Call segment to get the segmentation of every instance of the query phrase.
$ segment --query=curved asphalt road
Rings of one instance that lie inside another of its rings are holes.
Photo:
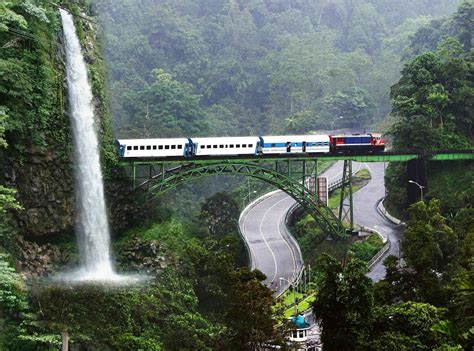
[[[284,278],[282,284],[288,284],[288,280],[292,281],[302,267],[302,258],[298,248],[292,240],[286,227],[285,218],[287,212],[295,202],[295,200],[282,191],[275,191],[262,197],[255,202],[250,204],[242,213],[240,221],[240,230],[248,245],[252,262],[252,269],[260,269],[267,277],[264,284],[275,290],[280,290],[280,278]]]
[[[301,269],[303,263],[300,251],[296,244],[291,238],[285,224],[285,217],[287,212],[296,201],[281,191],[275,191],[260,198],[251,204],[242,212],[239,224],[241,232],[248,245],[252,262],[252,269],[258,268],[268,277],[263,283],[277,292],[288,285],[288,280],[292,281]],[[368,168],[372,177],[367,185],[354,194],[354,221],[360,225],[377,230],[391,241],[391,248],[384,256],[391,254],[398,255],[398,245],[401,234],[400,227],[390,223],[377,212],[376,207],[379,200],[385,195],[384,180],[384,163],[361,163],[353,162],[353,173],[362,168]],[[321,175],[328,177],[329,183],[336,180],[342,176],[343,161],[339,161]],[[372,268],[368,276],[375,281],[382,279],[386,273],[381,258]]]
[[[368,275],[373,281],[377,282],[385,277],[385,268],[383,265],[383,261],[386,256],[391,255],[399,256],[399,244],[402,234],[402,226],[396,225],[389,221],[377,211],[377,204],[384,198],[385,194],[384,176],[385,172],[385,163],[381,162],[375,163],[365,163],[371,174],[371,179],[367,185],[355,193],[353,198],[354,208],[354,222],[362,226],[374,229],[391,242],[390,248],[372,267]]]
[[[282,289],[286,289],[290,281],[294,281],[302,267],[303,260],[296,242],[292,239],[286,226],[285,219],[288,210],[295,204],[295,200],[282,191],[278,190],[265,195],[247,206],[242,213],[239,223],[241,232],[249,248],[252,263],[250,268],[261,270],[267,277],[263,283],[278,293]],[[328,177],[329,182],[336,180],[342,176],[342,162],[338,162],[321,175]],[[353,172],[355,172],[364,166],[361,163],[353,163]]]

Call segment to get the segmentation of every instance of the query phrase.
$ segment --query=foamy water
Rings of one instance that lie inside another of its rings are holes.
[[[110,236],[106,210],[102,173],[100,165],[99,148],[94,121],[94,109],[92,101],[93,97],[88,78],[87,69],[76,32],[72,16],[60,8],[64,34],[66,53],[66,76],[68,88],[69,113],[73,132],[76,190],[75,188],[77,219],[76,229],[81,265],[80,269],[62,276],[68,280],[81,281],[122,281],[129,278],[115,274],[111,260],[110,247]]]

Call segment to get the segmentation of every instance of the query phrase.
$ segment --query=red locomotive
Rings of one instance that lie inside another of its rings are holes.
[[[385,141],[380,134],[371,133],[373,134],[362,134],[340,135],[330,135],[330,148],[331,152],[338,153],[367,152],[372,153],[384,152],[385,147]]]

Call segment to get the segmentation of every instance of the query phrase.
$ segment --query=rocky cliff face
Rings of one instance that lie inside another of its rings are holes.
[[[37,243],[25,240],[22,236],[17,239],[18,249],[18,259],[17,263],[18,269],[22,274],[24,278],[30,279],[28,278],[46,277],[57,271],[69,260],[67,253],[61,251],[61,249],[57,246],[49,244],[43,244],[41,245]]]
[[[50,31],[57,31],[50,36],[56,38],[56,43],[48,50],[37,48],[37,55],[42,57],[41,66],[37,69],[49,72],[45,87],[55,87],[54,92],[41,88],[41,99],[48,102],[48,112],[41,126],[31,125],[26,132],[8,134],[9,148],[4,152],[0,178],[4,184],[17,190],[17,199],[25,209],[15,214],[20,233],[27,238],[56,235],[73,231],[76,218],[75,213],[74,182],[71,133],[67,110],[67,88],[64,77],[64,54],[62,46],[61,28],[54,27],[52,19],[48,24],[42,24]],[[69,5],[71,12],[76,14],[75,18],[77,30],[82,44],[94,96],[95,115],[101,147],[101,153],[104,172],[108,178],[106,189],[111,226],[114,231],[120,230],[130,225],[136,216],[142,216],[143,211],[135,209],[136,204],[131,204],[130,186],[125,179],[117,180],[112,174],[112,169],[116,166],[116,162],[105,83],[105,66],[102,59],[97,25],[87,19],[79,6],[72,1]],[[57,10],[53,9],[52,12],[55,17]]]
[[[20,159],[6,155],[4,173],[5,183],[10,187],[17,189],[17,199],[25,209],[16,213],[16,217],[20,233],[27,237],[33,237],[55,235],[73,231],[75,222],[74,172],[72,158],[65,158],[63,153],[59,153],[55,150],[32,147],[23,153],[23,157]],[[125,177],[113,177],[105,181],[105,190],[110,224],[113,231],[121,231],[147,216],[149,211],[146,206],[133,192],[130,181]]]
[[[74,183],[73,172],[69,160],[64,160],[53,150],[43,150],[36,148],[31,148],[23,153],[24,157],[20,160],[16,158],[8,158],[5,177],[8,185],[17,189],[17,198],[25,209],[17,213],[16,217],[20,231],[27,236],[37,236],[54,234],[70,230],[74,224]]]
[[[76,217],[75,208],[73,164],[70,157],[65,159],[62,154],[58,154],[55,150],[33,148],[24,152],[24,157],[20,160],[13,158],[7,158],[4,176],[7,184],[12,187],[17,189],[17,198],[25,209],[16,213],[17,221],[20,233],[27,237],[33,237],[55,235],[73,231]],[[130,181],[123,177],[116,177],[105,182],[106,197],[110,224],[113,231],[121,231],[147,216],[149,211],[146,206],[133,192]]]

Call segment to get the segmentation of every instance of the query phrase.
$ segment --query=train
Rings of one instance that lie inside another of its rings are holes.
[[[321,154],[382,153],[385,148],[385,141],[380,134],[370,133],[362,134],[314,135],[253,136],[243,137],[203,137],[181,138],[141,139],[117,139],[116,143],[118,147],[119,156],[126,159],[141,158],[193,158],[208,157],[231,156],[307,154]]]

